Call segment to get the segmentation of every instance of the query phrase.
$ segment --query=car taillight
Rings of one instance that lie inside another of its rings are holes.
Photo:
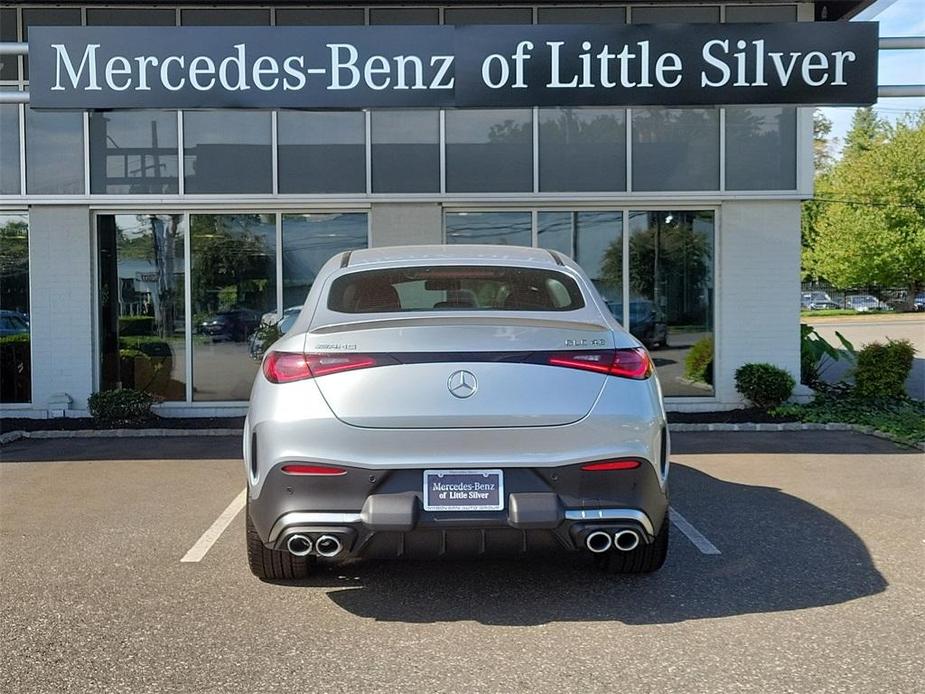
[[[347,472],[344,468],[306,464],[284,464],[281,469],[283,473],[294,475],[328,476],[337,475],[343,475]]]
[[[613,460],[582,465],[582,470],[587,471],[604,471],[637,469],[640,465],[639,460]]]
[[[268,381],[275,383],[285,383],[319,377],[345,371],[399,363],[393,357],[381,355],[343,354],[306,354],[290,352],[269,352],[265,358],[263,364],[263,372]]]
[[[598,372],[614,376],[639,380],[649,377],[652,372],[652,362],[645,348],[630,348],[626,349],[591,351],[582,351],[550,354],[545,361],[550,365]]]

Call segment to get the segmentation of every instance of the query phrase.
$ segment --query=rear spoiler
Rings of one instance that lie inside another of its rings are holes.
[[[415,316],[362,320],[316,326],[309,329],[309,334],[320,335],[349,331],[431,326],[435,327],[464,326],[508,327],[513,326],[596,332],[611,332],[607,325],[583,321],[574,321],[551,318],[509,317],[497,317],[457,314],[449,314],[444,316]]]

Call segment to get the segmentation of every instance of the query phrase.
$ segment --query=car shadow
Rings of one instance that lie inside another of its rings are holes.
[[[673,526],[668,560],[660,572],[651,575],[611,576],[598,571],[588,557],[566,554],[502,560],[444,561],[357,561],[319,570],[306,582],[278,582],[295,590],[309,586],[328,587],[328,597],[346,612],[378,621],[420,623],[469,620],[490,625],[526,626],[565,621],[617,621],[627,624],[659,624],[746,614],[789,611],[842,603],[883,592],[888,584],[875,567],[863,541],[844,523],[818,507],[774,488],[726,482],[684,465],[673,466],[674,488],[685,492],[673,498],[673,505],[720,549],[721,555],[703,555]]]

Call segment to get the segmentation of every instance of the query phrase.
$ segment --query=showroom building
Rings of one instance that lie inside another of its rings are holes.
[[[324,260],[343,250],[397,244],[489,243],[539,246],[574,257],[593,278],[614,314],[652,351],[670,410],[713,410],[741,405],[732,374],[745,362],[771,362],[799,375],[800,209],[814,191],[812,106],[734,101],[718,104],[509,105],[321,108],[165,108],[43,109],[5,100],[0,106],[0,415],[37,417],[86,414],[88,396],[99,390],[130,386],[154,393],[164,414],[215,416],[243,413],[261,352],[262,325],[296,313]],[[501,4],[469,3],[158,4],[85,2],[77,4],[34,2],[0,7],[0,42],[28,42],[30,27],[332,27],[375,26],[720,24],[845,21],[869,2],[864,0],[784,1]],[[29,92],[29,56],[0,54],[0,92]]]

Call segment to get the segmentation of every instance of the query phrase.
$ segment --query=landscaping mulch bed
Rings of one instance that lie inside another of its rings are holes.
[[[128,424],[113,426],[106,426],[96,422],[91,418],[65,418],[43,419],[19,418],[0,418],[0,433],[12,431],[68,431],[112,429],[243,429],[244,417],[183,418],[163,417],[154,416],[148,422],[140,424]]]

